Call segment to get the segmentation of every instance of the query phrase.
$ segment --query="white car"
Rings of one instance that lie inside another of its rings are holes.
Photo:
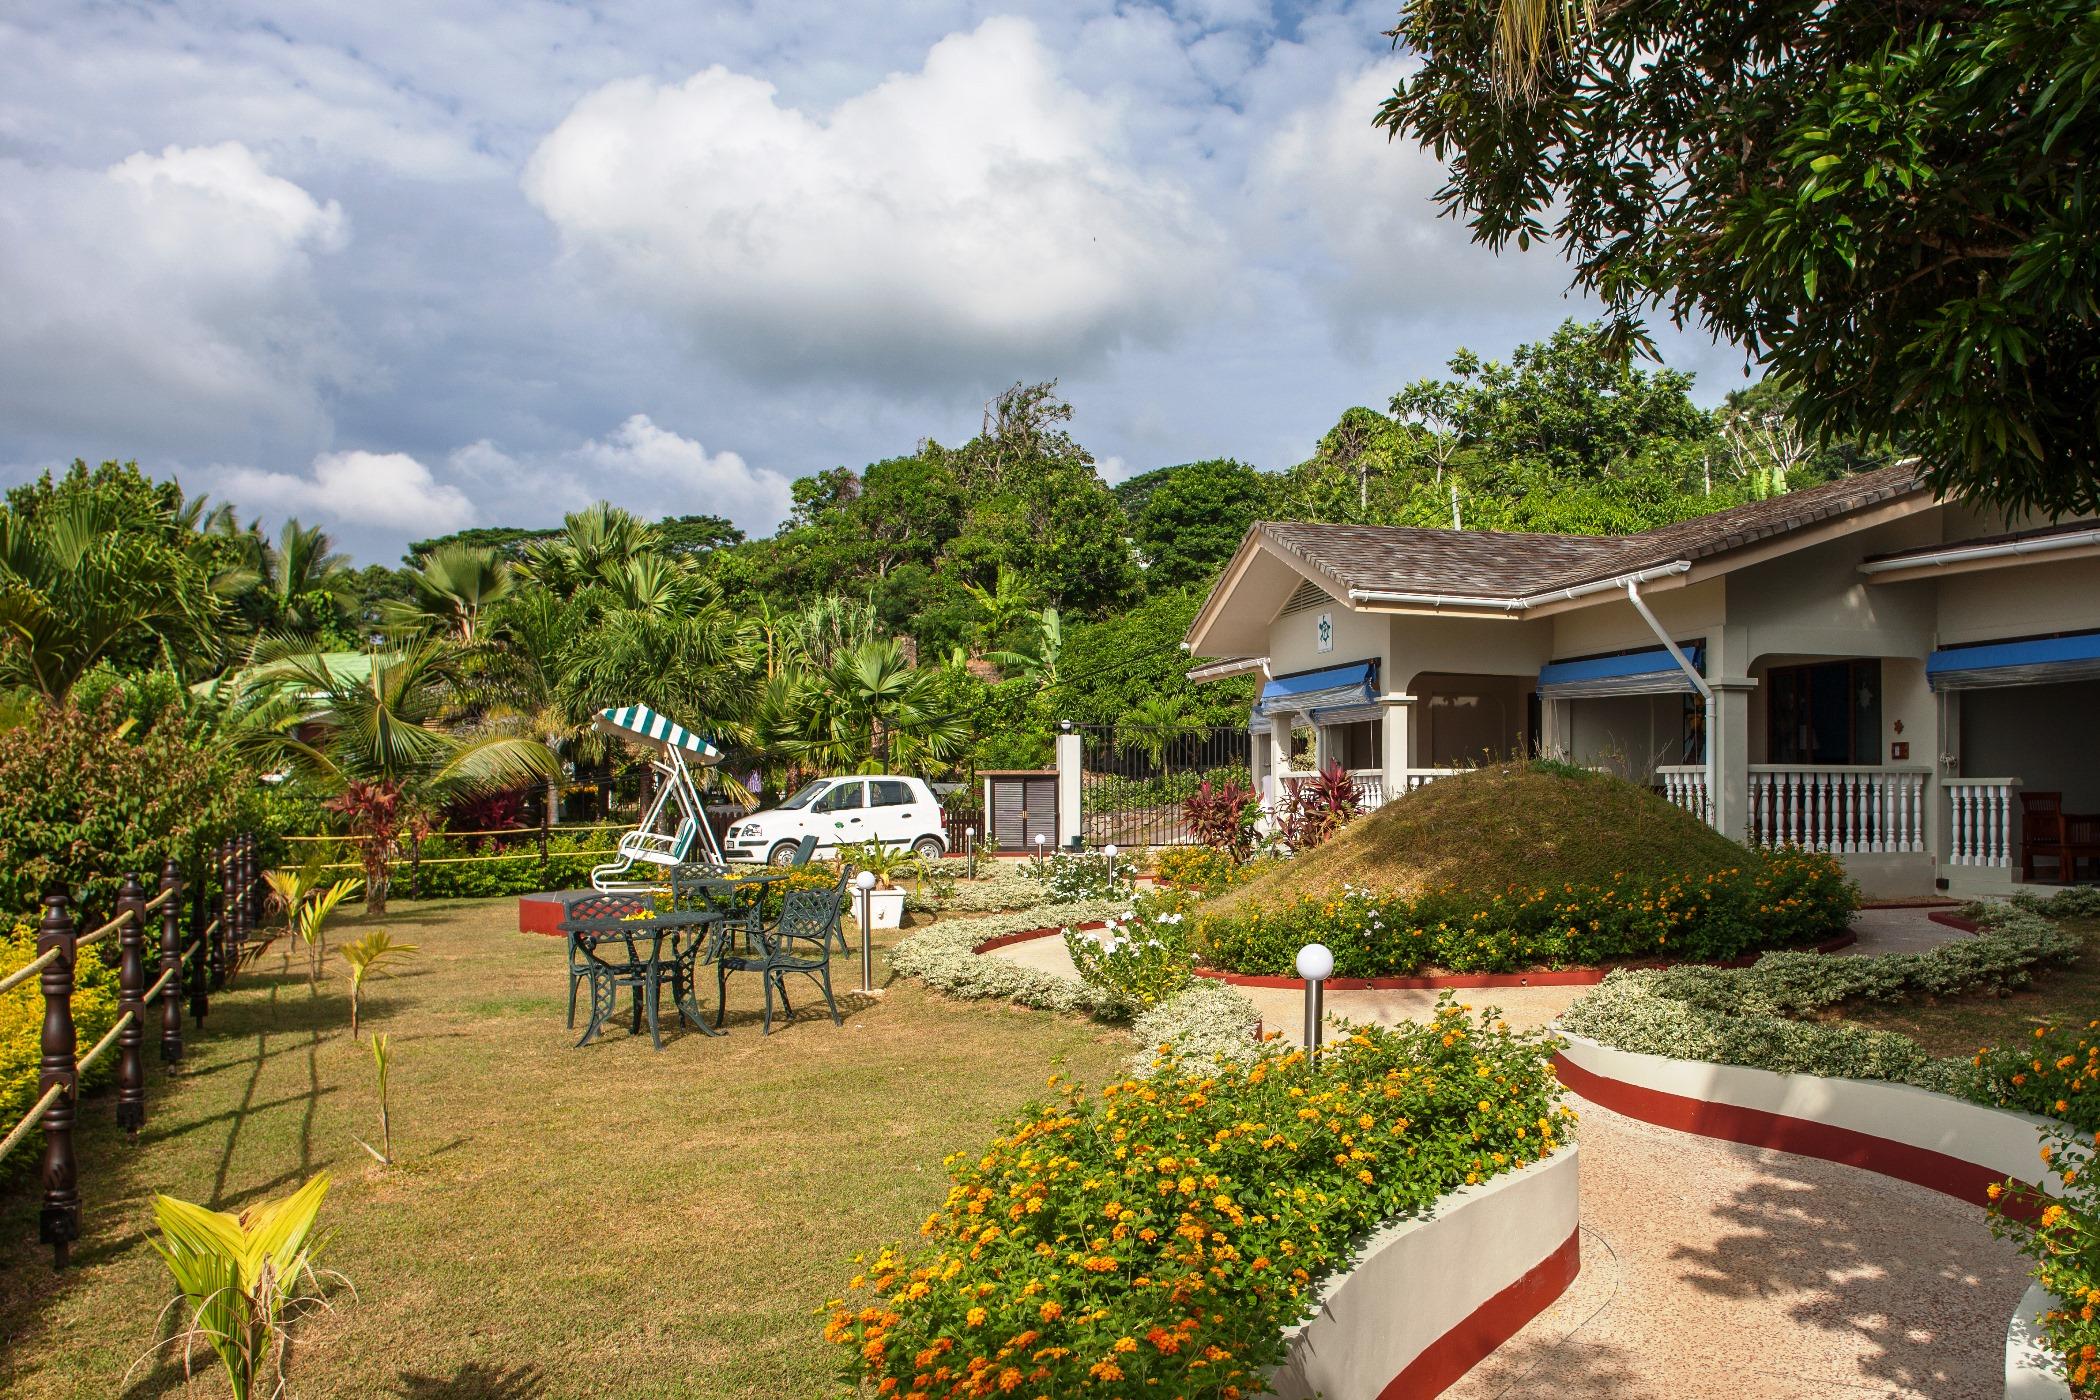
[[[778,806],[735,821],[726,832],[723,851],[728,860],[788,864],[805,835],[817,836],[816,855],[830,854],[838,845],[878,840],[890,847],[908,846],[922,858],[937,858],[945,853],[944,820],[940,803],[923,779],[894,776],[854,776],[814,780]]]

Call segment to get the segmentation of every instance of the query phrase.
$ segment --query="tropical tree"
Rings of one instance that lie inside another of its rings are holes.
[[[559,760],[572,755],[580,741],[591,732],[592,707],[572,682],[580,649],[586,646],[592,625],[591,610],[585,601],[560,596],[536,585],[515,590],[494,614],[490,634],[495,650],[479,671],[485,716],[493,727],[509,727],[538,737]],[[549,824],[561,821],[562,783],[558,772],[546,780],[546,817]]]
[[[1896,441],[1918,450],[1922,470],[1942,491],[2005,507],[2060,513],[2100,511],[2100,445],[2091,410],[2100,374],[2100,264],[2082,254],[2100,211],[2088,155],[2100,138],[2093,76],[2100,71],[2100,31],[2085,0],[1832,6],[1811,0],[1715,7],[1650,0],[1600,6],[1544,0],[1408,0],[1393,36],[1417,60],[1375,119],[1395,137],[1410,137],[1449,166],[1436,201],[1492,249],[1550,241],[1573,263],[1575,284],[1606,306],[1605,344],[1619,356],[1652,347],[1642,317],[1656,311],[1736,344],[1800,390],[1795,409],[1813,436]]]
[[[1014,568],[1001,564],[990,587],[979,584],[965,583],[964,590],[976,610],[980,638],[987,643],[995,643],[1003,639],[1014,625],[1033,614],[1040,596],[1033,584]]]
[[[654,530],[632,514],[601,500],[582,511],[565,515],[562,531],[526,545],[519,567],[529,579],[566,596],[592,584],[605,581],[616,564],[659,550],[659,538]]]
[[[264,544],[258,528],[254,533],[255,586],[252,593],[264,602],[272,629],[309,638],[339,627],[349,618],[350,567],[347,556],[334,551],[331,537],[320,527],[306,527],[293,517],[282,526],[276,545]]]
[[[0,514],[0,686],[28,686],[49,701],[63,699],[77,680],[102,661],[145,640],[176,649],[183,660],[217,649],[211,630],[223,607],[213,574],[199,556],[169,543],[173,517],[164,507],[129,508],[107,493],[81,491],[62,494],[31,514],[11,506]]]
[[[368,912],[384,913],[389,865],[402,831],[427,828],[428,814],[450,800],[547,780],[559,771],[557,758],[541,740],[498,731],[463,732],[453,727],[461,670],[459,653],[427,637],[394,652],[370,654],[358,671],[332,665],[315,654],[283,663],[282,679],[302,693],[321,735],[309,741],[288,730],[275,730],[249,737],[250,746],[298,766],[339,792],[337,807],[364,842]]]
[[[1191,711],[1185,699],[1179,695],[1163,694],[1148,697],[1131,709],[1117,724],[1117,744],[1143,752],[1155,769],[1164,765],[1167,755],[1178,742],[1201,733],[1204,727],[1200,718]]]
[[[406,576],[413,593],[407,600],[383,605],[382,615],[397,626],[437,628],[470,645],[476,640],[480,621],[485,612],[509,593],[513,583],[513,567],[494,549],[450,542],[424,556]]]
[[[1036,687],[1054,686],[1058,679],[1058,662],[1063,649],[1064,631],[1060,610],[1046,606],[1031,618],[1025,633],[1013,648],[991,652],[987,658],[999,666],[1004,674],[1025,680]]]
[[[781,719],[774,739],[781,752],[824,766],[875,772],[925,769],[954,755],[968,739],[968,725],[942,701],[936,670],[920,670],[909,665],[894,638],[868,641],[837,657],[823,672],[805,672],[783,684],[775,703]]]

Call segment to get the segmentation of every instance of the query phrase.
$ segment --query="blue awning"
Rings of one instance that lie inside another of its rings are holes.
[[[1284,713],[1307,715],[1316,721],[1336,718],[1326,712],[1371,705],[1376,701],[1376,661],[1365,661],[1275,678],[1265,683],[1254,712],[1261,719]]]
[[[1539,672],[1538,689],[1543,696],[1560,699],[1615,695],[1670,694],[1697,690],[1667,650],[1659,648],[1618,655],[1549,663]],[[1696,644],[1681,648],[1694,667],[1704,674],[1703,647]]]
[[[1927,681],[1934,690],[1957,690],[2054,683],[2100,678],[2100,632],[2085,632],[2061,636],[1957,646],[1935,650],[1927,660]]]

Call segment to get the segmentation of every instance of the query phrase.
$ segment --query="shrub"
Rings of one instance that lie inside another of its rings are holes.
[[[1233,859],[1229,853],[1209,846],[1187,846],[1161,849],[1154,859],[1155,874],[1162,883],[1208,895],[1213,895],[1252,878],[1266,868],[1264,864]]]
[[[1308,852],[1327,842],[1364,809],[1362,789],[1339,765],[1331,765],[1311,779],[1291,784],[1280,814],[1281,836],[1294,852]]]
[[[1061,853],[1052,858],[1045,884],[1052,901],[1065,902],[1086,899],[1125,897],[1132,893],[1136,867],[1121,851],[1112,856],[1105,851]]]
[[[1112,1018],[1129,1017],[1157,1006],[1189,983],[1193,959],[1185,930],[1184,914],[1166,911],[1150,917],[1109,918],[1100,930],[1063,929],[1065,944],[1082,979],[1097,991],[1096,1010]]]
[[[1020,865],[987,861],[980,864],[980,875],[976,880],[953,880],[948,888],[935,887],[936,906],[943,911],[980,913],[1003,912],[1034,907],[1049,901],[1046,885]]]
[[[1426,967],[1467,972],[1503,972],[1632,958],[1730,959],[1758,949],[1809,942],[1841,930],[1857,906],[1857,893],[1835,859],[1790,850],[1747,854],[1744,866],[1697,877],[1645,878],[1627,873],[1606,884],[1510,890],[1490,895],[1450,886],[1418,896],[1385,894],[1346,885],[1339,896],[1306,896],[1280,907],[1260,906],[1199,921],[1196,943],[1212,965],[1241,974],[1291,975],[1297,948],[1317,940],[1335,950],[1337,975],[1350,978],[1407,975]]]
[[[1252,853],[1260,811],[1258,797],[1251,788],[1234,776],[1215,786],[1207,779],[1183,802],[1184,816],[1191,834],[1208,851],[1234,865],[1244,862]]]
[[[852,1282],[848,1299],[832,1310],[824,1335],[846,1350],[844,1373],[885,1393],[1222,1396],[1259,1394],[1264,1369],[1284,1359],[1286,1329],[1312,1313],[1320,1279],[1349,1263],[1359,1240],[1381,1222],[1425,1213],[1450,1192],[1545,1157],[1559,1144],[1558,1095],[1546,1037],[1499,1030],[1485,1013],[1477,1022],[1446,1000],[1429,1024],[1358,1030],[1334,1046],[1317,1070],[1302,1052],[1270,1048],[1252,1064],[1175,1062],[1158,1074],[1035,1105],[984,1150],[949,1157],[950,1192],[922,1224],[923,1245],[884,1247]]]
[[[1175,1056],[1192,1063],[1208,1063],[1221,1058],[1248,1065],[1262,1053],[1255,1037],[1261,1016],[1251,1001],[1228,984],[1213,979],[1191,978],[1182,989],[1134,1019],[1130,1031],[1138,1047],[1132,1061],[1132,1073],[1150,1075]]]
[[[30,913],[44,889],[55,880],[77,888],[92,909],[107,910],[126,871],[137,871],[150,885],[171,855],[195,878],[199,849],[233,831],[236,801],[245,778],[222,752],[197,746],[185,738],[179,713],[168,713],[150,727],[129,723],[124,692],[112,689],[92,710],[71,705],[44,705],[31,720],[0,733],[0,919]]]
[[[2047,1308],[2039,1319],[2045,1343],[2057,1356],[2068,1380],[2083,1394],[2100,1383],[2100,1165],[2096,1165],[2092,1148],[2100,1145],[2100,1137],[2089,1143],[2065,1134],[2043,1153],[2044,1161],[2059,1167],[2065,1186],[2057,1198],[2024,1198],[2006,1194],[2016,1183],[1991,1188],[1993,1234],[2011,1237],[2034,1263],[2033,1276],[2061,1305]],[[2030,1212],[2025,1220],[2010,1215],[2005,1207],[2019,1199]]]
[[[1897,1033],[1800,1018],[1853,1002],[1891,1002],[1924,995],[1939,997],[2022,986],[2036,967],[2072,962],[2085,947],[2082,939],[2027,911],[2003,908],[1987,912],[1982,933],[1922,953],[1831,957],[1776,952],[1743,969],[1692,967],[1615,971],[1560,1016],[1563,1029],[1624,1050],[1786,1072],[1905,1082],[2001,1107],[2019,1107],[2059,1116],[2088,1131],[2100,1130],[2100,1095],[2094,1092],[2100,1059],[2093,1028],[2045,1033],[2030,1046],[1980,1052],[1973,1060],[1933,1058],[1912,1039]],[[2072,1065],[2057,1067],[2066,1054],[2075,1056]],[[2031,1068],[2039,1059],[2048,1075]]]

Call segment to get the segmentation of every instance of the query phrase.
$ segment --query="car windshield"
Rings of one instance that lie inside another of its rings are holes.
[[[778,805],[780,810],[798,810],[806,807],[831,785],[829,780],[820,780],[811,783]]]

